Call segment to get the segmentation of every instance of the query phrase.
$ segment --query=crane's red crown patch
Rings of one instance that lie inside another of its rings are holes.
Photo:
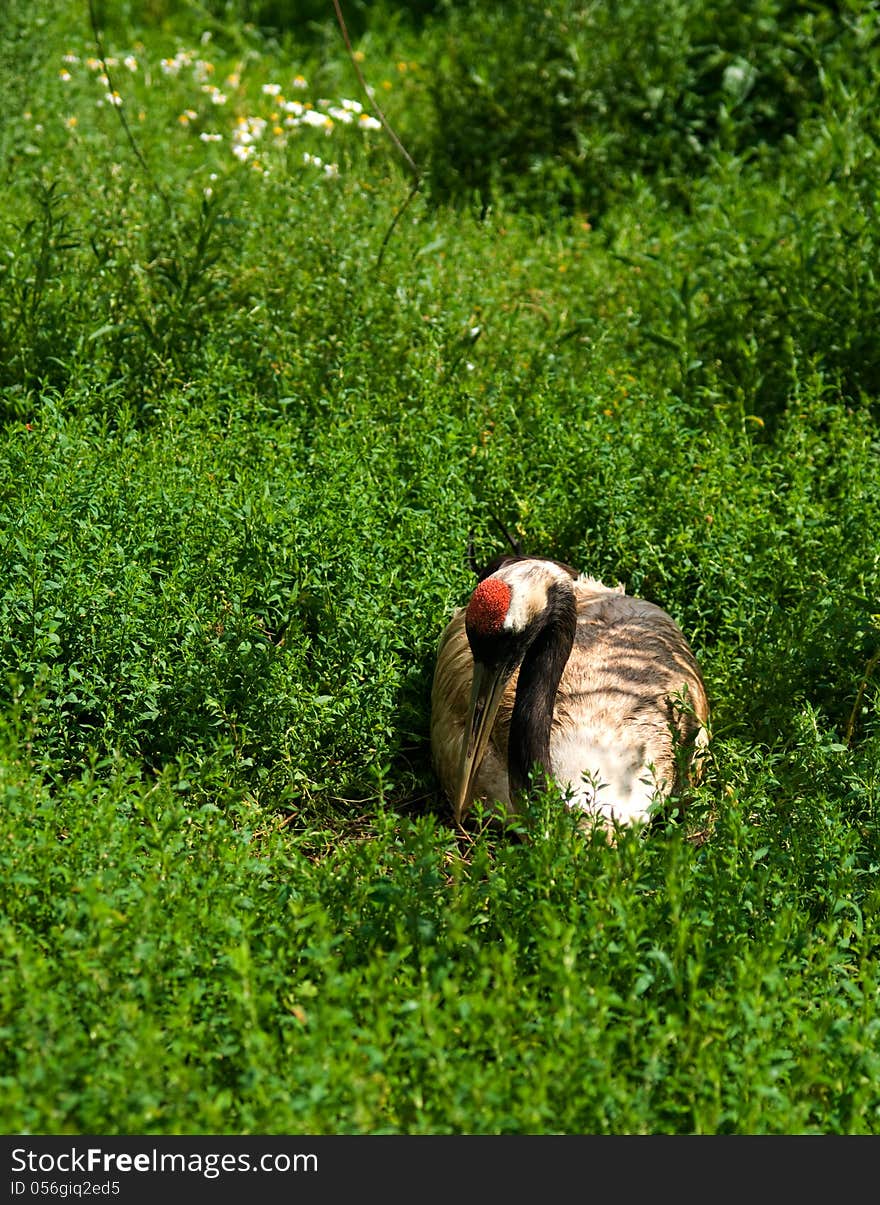
[[[469,629],[481,635],[493,635],[502,627],[509,608],[511,597],[511,589],[505,582],[497,578],[489,577],[481,582],[476,588],[468,605],[466,616],[466,624]]]

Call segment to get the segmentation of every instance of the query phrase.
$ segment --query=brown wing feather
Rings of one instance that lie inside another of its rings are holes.
[[[683,786],[681,770],[686,774],[696,745],[706,744],[709,709],[704,683],[695,657],[679,626],[661,607],[582,578],[576,585],[579,618],[575,642],[560,684],[554,715],[554,727],[613,734],[621,746],[641,755],[641,763],[653,765],[657,782],[669,790]],[[677,733],[685,758],[677,757],[672,729]]]

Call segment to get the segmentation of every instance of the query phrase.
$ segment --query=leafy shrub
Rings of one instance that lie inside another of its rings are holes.
[[[637,227],[626,220],[623,240],[611,233],[612,244],[634,271],[633,280],[638,295],[633,326],[632,355],[637,360],[649,344],[667,350],[671,380],[688,389],[701,386],[770,424],[778,420],[805,377],[821,372],[829,387],[854,404],[874,405],[880,384],[877,332],[880,319],[874,267],[878,253],[875,201],[880,175],[872,117],[857,110],[847,117],[807,124],[803,143],[792,144],[780,157],[781,171],[771,179],[735,160],[692,186],[696,214],[686,230],[667,240],[661,231],[671,232],[663,212],[643,195]]]
[[[553,211],[559,204],[599,215],[639,177],[655,178],[673,198],[688,201],[687,177],[704,170],[717,150],[747,153],[797,133],[803,120],[821,103],[829,76],[842,82],[852,77],[852,58],[869,53],[876,62],[876,22],[870,4],[841,11],[779,0],[764,0],[708,6],[693,1],[571,4],[566,1],[516,4],[448,5],[428,44],[432,118],[427,141],[412,133],[430,167],[432,193],[439,199],[477,197],[483,206],[504,193],[538,209]]]

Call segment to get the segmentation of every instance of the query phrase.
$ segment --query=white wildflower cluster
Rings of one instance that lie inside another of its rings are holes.
[[[262,137],[267,124],[266,120],[260,117],[239,117],[233,129],[231,148],[234,156],[241,162],[245,162],[253,157],[256,151],[256,145]]]
[[[299,124],[321,129],[328,135],[332,133],[333,127],[333,121],[331,117],[314,109],[306,109],[299,118],[295,118],[295,124]]]
[[[117,89],[110,89],[110,80],[107,72],[120,65],[120,58],[108,55],[104,60],[93,56],[85,60],[86,67],[95,74],[98,81],[104,91],[102,96],[96,102],[99,106],[106,103],[119,108],[123,103],[123,98]],[[69,67],[74,67],[80,63],[80,56],[69,50],[62,57],[63,66],[58,74],[63,82],[68,82],[73,78]],[[132,73],[137,73],[139,65],[135,56],[130,54],[121,59],[121,64]],[[76,123],[67,118],[64,123],[71,129]]]
[[[226,144],[233,159],[266,173],[272,154],[288,147],[290,139],[303,138],[307,147],[316,135],[327,138],[343,127],[365,131],[381,130],[381,123],[356,100],[345,98],[335,101],[326,98],[308,99],[309,83],[302,73],[260,84],[257,97],[251,97],[251,112],[242,111],[248,97],[240,66],[226,75],[221,88],[215,81],[215,65],[196,50],[178,49],[173,56],[160,59],[160,72],[154,75],[147,64],[141,76],[143,86],[155,88],[162,78],[191,80],[194,88],[189,107],[184,108],[177,116],[178,127],[191,130],[206,148],[211,144]],[[135,54],[114,57],[81,59],[72,49],[63,55],[58,74],[63,82],[69,82],[82,60],[103,89],[96,103],[123,106],[118,75],[111,70],[119,65],[133,75],[141,69]],[[339,165],[305,148],[299,158],[304,167],[317,169],[328,178],[339,175]],[[236,113],[230,126],[218,121],[217,110],[227,105],[232,97]],[[76,128],[76,117],[63,118],[69,131]],[[200,40],[203,48],[211,39],[207,35]],[[215,156],[211,165],[222,167]],[[143,109],[138,116],[144,120]]]
[[[339,106],[331,105],[326,102],[318,102],[328,105],[327,111],[332,119],[343,124],[356,124],[359,128],[373,130],[381,128],[381,123],[375,118],[363,112],[363,107],[358,101],[347,99],[342,99]]]
[[[230,148],[236,159],[265,172],[265,163],[258,153],[259,145],[286,148],[289,138],[315,131],[328,139],[338,126],[349,126],[363,130],[381,129],[381,123],[363,110],[360,101],[344,98],[337,103],[322,97],[315,102],[285,95],[285,85],[276,81],[270,81],[260,86],[260,97],[266,99],[271,109],[268,116],[242,116],[237,118],[231,135]],[[327,177],[339,176],[339,165],[305,149],[300,160],[305,166],[317,168]],[[308,83],[304,76],[296,74],[290,82],[288,90],[308,91]]]
[[[183,68],[188,67],[193,63],[195,56],[192,51],[184,50],[180,50],[171,58],[162,58],[160,65],[161,69],[164,74],[170,76],[177,76]]]
[[[339,172],[338,164],[332,163],[325,163],[320,156],[314,155],[304,151],[302,160],[305,165],[315,167],[321,169],[326,176],[331,177],[338,176]]]
[[[227,101],[227,95],[218,87],[209,83],[201,84],[201,90],[209,96],[212,104],[217,105],[224,105]]]

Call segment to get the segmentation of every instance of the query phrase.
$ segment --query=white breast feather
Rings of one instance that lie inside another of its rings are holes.
[[[622,824],[647,823],[651,805],[656,799],[658,785],[650,768],[638,759],[628,758],[617,742],[612,744],[594,735],[588,740],[582,731],[571,733],[554,728],[551,734],[550,754],[553,777],[569,796],[568,806]]]

